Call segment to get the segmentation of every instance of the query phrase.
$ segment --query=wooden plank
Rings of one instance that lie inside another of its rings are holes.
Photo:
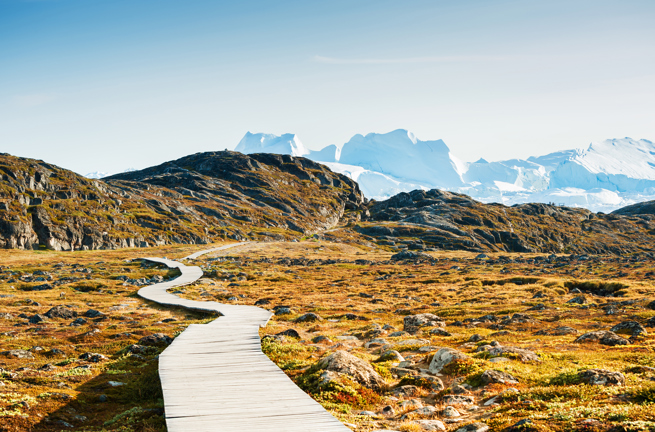
[[[159,357],[159,372],[163,390],[166,421],[169,432],[243,431],[290,432],[346,432],[350,430],[299,388],[262,352],[258,330],[261,326],[265,326],[272,315],[269,311],[254,306],[232,305],[183,299],[167,292],[168,289],[190,284],[202,277],[203,271],[197,266],[187,266],[178,262],[162,258],[143,258],[181,270],[181,275],[176,279],[142,288],[138,292],[141,297],[160,304],[218,313],[222,316],[208,324],[188,326]],[[185,258],[192,260],[204,254],[243,245],[239,243],[198,252]]]

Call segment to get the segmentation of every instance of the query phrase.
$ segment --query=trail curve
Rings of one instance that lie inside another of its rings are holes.
[[[272,313],[259,307],[188,300],[167,292],[169,289],[193,283],[204,275],[199,266],[189,266],[164,258],[142,258],[148,261],[164,264],[171,268],[178,268],[182,274],[177,279],[141,288],[138,293],[143,298],[164,305],[218,313],[223,315],[210,323],[189,325],[159,357],[159,372],[163,391],[166,421],[169,432],[207,432],[211,431],[234,432],[251,431],[274,432],[346,432],[351,431],[299,388],[261,350],[259,328],[266,325]],[[228,249],[245,244],[239,243],[191,254],[187,259],[194,259],[206,253]]]

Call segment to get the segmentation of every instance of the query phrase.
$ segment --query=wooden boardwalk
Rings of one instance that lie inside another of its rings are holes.
[[[196,266],[186,266],[178,262],[161,258],[143,258],[181,270],[182,275],[174,280],[142,288],[138,293],[141,297],[161,304],[205,311],[219,312],[222,316],[208,324],[190,326],[159,356],[159,370],[164,396],[166,422],[169,432],[240,431],[301,432],[346,432],[351,431],[299,388],[261,351],[259,328],[266,325],[272,314],[268,311],[257,307],[185,300],[165,291],[169,289],[193,283],[203,275],[202,270]],[[205,253],[227,249],[244,243],[239,243],[190,255],[187,259],[194,259]]]

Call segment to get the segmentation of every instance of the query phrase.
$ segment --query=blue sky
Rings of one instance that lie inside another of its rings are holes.
[[[465,160],[525,157],[566,148],[583,147],[592,141],[626,136],[655,140],[655,4],[652,0],[484,1],[268,1],[128,0],[0,0],[0,151],[42,159],[84,173],[96,170],[114,172],[130,167],[141,168],[195,152],[234,148],[245,132],[296,133],[309,149],[346,141],[355,133],[386,132],[399,128],[411,129],[421,140],[443,138],[455,154]]]

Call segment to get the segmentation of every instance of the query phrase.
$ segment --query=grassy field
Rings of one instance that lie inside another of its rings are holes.
[[[206,273],[198,283],[178,290],[183,297],[237,304],[258,304],[277,313],[261,334],[263,351],[305,391],[355,431],[386,429],[402,431],[439,430],[438,419],[448,431],[481,421],[493,430],[584,431],[655,431],[655,339],[650,333],[655,311],[647,307],[655,298],[653,260],[648,256],[549,256],[534,254],[489,254],[485,257],[463,252],[430,252],[431,258],[393,261],[389,251],[370,245],[350,245],[313,239],[295,243],[256,243],[196,260]],[[0,280],[0,315],[0,352],[25,349],[33,358],[0,357],[0,430],[94,430],[152,431],[165,429],[156,357],[165,345],[149,346],[140,339],[158,332],[173,337],[189,325],[215,318],[159,307],[137,298],[138,280],[175,277],[170,270],[145,266],[131,259],[146,255],[180,258],[201,246],[66,253],[3,251]],[[327,373],[320,360],[340,351],[353,356],[380,379],[374,387],[354,373]],[[619,345],[574,341],[583,334],[609,329],[629,320],[644,326],[627,325],[616,331]],[[48,318],[43,322],[29,323],[29,318],[62,304],[88,322],[71,327],[75,318]],[[618,385],[593,385],[583,382],[589,368],[621,373]],[[429,365],[444,348],[453,348],[462,355],[434,373]],[[426,326],[409,326],[405,318],[425,313],[437,316]],[[517,382],[488,382],[489,369],[510,374]],[[57,286],[46,291],[24,291],[47,283]],[[103,314],[93,319],[83,316],[91,308]],[[107,357],[96,362],[84,353],[97,353]],[[512,426],[527,418],[522,427]]]

